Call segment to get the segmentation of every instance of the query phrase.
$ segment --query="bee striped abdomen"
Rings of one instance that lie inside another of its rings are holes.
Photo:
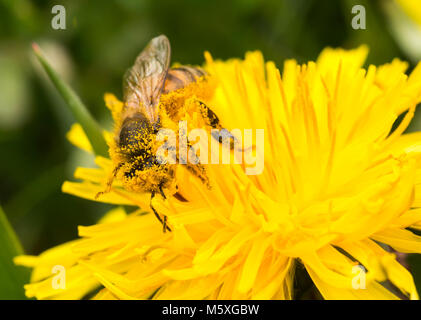
[[[173,68],[169,70],[167,75],[163,90],[163,93],[168,93],[175,90],[180,89],[195,81],[206,74],[203,70],[197,68],[182,66],[183,67]]]

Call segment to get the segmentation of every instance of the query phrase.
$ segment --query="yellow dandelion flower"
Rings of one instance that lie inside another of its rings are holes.
[[[295,60],[286,61],[282,75],[273,62],[264,62],[261,52],[247,53],[244,60],[215,61],[207,53],[205,67],[214,83],[214,92],[206,102],[218,115],[225,127],[264,129],[265,141],[263,153],[256,155],[258,160],[264,160],[264,171],[258,175],[246,175],[244,164],[207,165],[206,169],[212,186],[211,190],[181,166],[177,170],[177,185],[186,202],[174,197],[165,200],[156,198],[155,207],[167,217],[173,231],[165,233],[153,214],[143,212],[149,209],[150,195],[126,190],[119,178],[114,183],[111,191],[96,200],[119,205],[95,226],[79,227],[79,239],[51,249],[38,256],[20,256],[15,263],[33,268],[31,283],[25,286],[27,296],[42,299],[78,299],[97,289],[94,299],[294,299],[294,276],[297,263],[302,263],[324,299],[378,299],[419,298],[410,271],[399,264],[389,248],[406,253],[421,253],[421,238],[410,230],[421,230],[421,133],[403,134],[413,116],[415,107],[421,100],[421,63],[409,76],[405,75],[407,63],[397,60],[379,67],[362,68],[369,49],[363,46],[355,50],[325,49],[316,61],[299,66]],[[103,189],[113,165],[110,159],[96,157],[99,168],[77,168],[75,177],[83,182],[64,182],[62,191],[84,198],[94,200],[97,193]],[[80,127],[75,125],[69,134],[70,141],[86,150],[92,150]],[[50,272],[58,264],[66,269],[66,288],[55,290],[51,284],[57,275]],[[115,117],[122,103],[108,93],[105,100]],[[137,211],[127,215],[121,205],[139,206]],[[402,121],[392,130],[395,120],[404,113]]]

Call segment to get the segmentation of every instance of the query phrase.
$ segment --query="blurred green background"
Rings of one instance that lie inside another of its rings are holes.
[[[39,43],[52,65],[77,92],[99,122],[107,128],[111,128],[111,120],[103,101],[104,92],[112,92],[121,97],[121,81],[123,73],[133,62],[136,56],[151,37],[166,33],[172,44],[173,61],[191,64],[202,64],[204,50],[209,50],[215,58],[242,57],[247,50],[260,49],[266,58],[282,66],[283,59],[294,58],[301,62],[316,59],[319,52],[326,46],[353,48],[364,42],[371,47],[368,63],[380,64],[391,61],[395,56],[411,62],[412,69],[416,60],[420,59],[419,53],[405,45],[405,17],[385,5],[389,0],[369,1],[333,0],[238,0],[230,1],[222,0],[132,1],[128,0],[110,1],[50,1],[0,0],[0,203],[23,245],[26,253],[37,254],[48,248],[77,237],[77,226],[93,224],[110,207],[60,193],[62,181],[71,179],[77,165],[92,165],[92,158],[68,143],[64,136],[73,122],[71,114],[35,60],[31,50],[31,42]],[[366,7],[367,30],[353,30],[351,9],[357,3]],[[66,7],[66,30],[54,30],[51,26],[52,14],[51,9],[56,3]],[[410,257],[411,268],[421,289],[421,266],[420,257]],[[418,115],[410,130],[421,129],[420,120]]]

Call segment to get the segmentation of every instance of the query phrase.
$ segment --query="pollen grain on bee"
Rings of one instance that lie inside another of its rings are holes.
[[[178,122],[178,131],[167,128],[161,128],[156,135],[156,141],[161,143],[157,149],[156,154],[156,158],[160,164],[213,164],[244,164],[246,175],[258,175],[263,172],[264,162],[264,129],[234,129],[229,131],[226,129],[211,129],[210,131],[204,128],[189,128],[187,122],[183,120]]]

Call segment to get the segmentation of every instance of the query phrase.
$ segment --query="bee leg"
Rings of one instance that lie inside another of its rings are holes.
[[[165,233],[167,229],[171,232],[171,230],[167,225],[167,217],[168,216],[164,215],[163,224],[163,232]]]
[[[211,187],[209,179],[206,173],[206,171],[203,165],[199,164],[186,164],[188,170],[194,175],[199,178],[202,183],[209,189],[211,189]]]
[[[169,231],[172,231],[168,228],[167,223],[167,217],[168,216],[164,215],[163,224],[163,231],[165,234],[167,227]],[[162,185],[163,184],[159,185],[159,189],[160,193],[164,200],[166,200],[167,199],[164,192],[163,191]]]
[[[163,184],[159,185],[159,190],[161,195],[164,199],[165,201],[166,199],[166,197],[163,191],[162,185]]]
[[[220,143],[222,144],[225,138],[230,138],[230,149],[234,150],[236,145],[241,144],[235,136],[228,130],[222,126],[218,117],[205,103],[199,101],[201,114],[207,124],[214,129],[218,129],[219,131],[212,131],[212,137]],[[244,151],[241,146],[239,150]]]
[[[97,199],[102,195],[111,191],[112,183],[117,174],[119,169],[122,167],[123,163],[119,163],[114,169],[111,177],[108,179],[105,190],[97,193],[95,196],[95,199]]]
[[[154,190],[151,194],[150,205],[150,207],[156,217],[163,226],[163,232],[165,233],[167,230],[171,232],[171,229],[168,227],[167,222],[167,218],[164,214],[164,219],[161,218],[161,217],[153,206],[152,203],[152,201],[156,194]]]
[[[187,142],[187,143],[188,148],[193,152],[188,152],[189,156],[190,157],[194,158],[189,161],[186,160],[188,159],[183,159],[183,163],[187,164],[186,165],[186,168],[194,175],[200,179],[202,183],[206,185],[209,189],[211,189],[209,179],[206,173],[206,170],[204,166],[200,163],[200,159],[198,158],[196,154],[196,150],[193,148],[189,142]]]
[[[182,202],[186,202],[189,200],[187,200],[178,192],[173,195],[177,200],[178,200]]]
[[[180,192],[179,193],[179,188],[177,184],[175,187],[176,188],[176,192],[173,196],[178,200],[182,202],[187,202],[188,200],[182,196]]]

